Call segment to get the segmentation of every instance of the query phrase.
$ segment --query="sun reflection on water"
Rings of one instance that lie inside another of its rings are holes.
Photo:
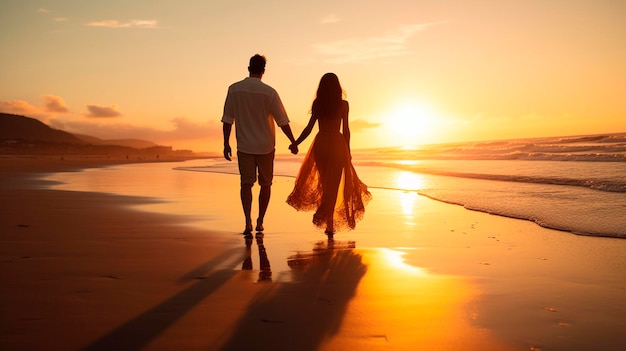
[[[398,189],[403,189],[399,196],[399,200],[402,212],[405,217],[406,221],[405,223],[409,225],[415,225],[414,218],[416,201],[418,196],[417,191],[423,187],[424,183],[424,179],[421,175],[408,171],[397,172],[396,179],[396,185]]]
[[[406,258],[419,253],[410,248],[380,248],[362,250],[364,264],[368,267],[367,273],[360,282],[356,296],[350,303],[350,308],[344,319],[339,333],[340,337],[334,338],[324,345],[322,351],[342,351],[360,349],[376,350],[380,349],[397,350],[433,349],[460,350],[503,350],[485,333],[478,333],[468,317],[468,303],[476,294],[467,282],[457,277],[441,275],[407,263]]]
[[[396,269],[405,273],[409,273],[423,275],[428,275],[422,268],[418,267],[412,266],[406,263],[403,257],[406,253],[406,252],[391,249],[383,248],[381,252],[389,267]]]
[[[413,219],[414,217],[413,212],[414,214],[415,201],[417,198],[417,193],[409,191],[405,191],[407,192],[402,192],[400,195],[400,201],[402,209],[402,213],[408,218],[406,219]]]
[[[424,187],[425,181],[424,177],[422,175],[409,171],[401,171],[396,173],[396,184],[397,188],[405,190],[410,190],[414,191],[422,189]]]
[[[412,166],[417,165],[421,163],[421,161],[417,160],[399,160],[395,162],[396,164],[403,165]]]

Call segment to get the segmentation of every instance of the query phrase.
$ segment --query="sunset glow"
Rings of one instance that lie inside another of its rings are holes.
[[[319,78],[326,72],[336,72],[349,100],[353,148],[408,146],[432,143],[621,132],[626,130],[626,105],[622,102],[626,68],[623,48],[626,38],[625,3],[584,1],[518,2],[486,1],[433,2],[397,0],[360,2],[357,6],[350,2],[322,1],[304,4],[299,2],[250,3],[243,7],[233,2],[193,0],[184,3],[164,2],[155,7],[152,1],[141,0],[125,3],[92,2],[77,4],[29,0],[3,2],[0,6],[0,75],[5,83],[0,86],[0,111],[36,118],[54,128],[106,139],[143,139],[180,149],[221,152],[221,117],[227,86],[247,76],[248,59],[257,52],[269,58],[263,80],[279,92],[296,134],[305,127]],[[278,134],[277,152],[287,153],[287,139]]]
[[[440,130],[441,116],[437,115],[433,110],[428,108],[424,105],[420,105],[415,103],[405,103],[395,108],[390,112],[385,126],[388,130],[390,137],[390,145],[410,147],[422,144],[435,143],[440,140]]]
[[[0,272],[0,350],[211,350],[380,351],[451,350],[458,351],[577,350],[623,351],[626,344],[626,42],[626,0],[319,0],[315,1],[149,0],[0,0],[0,203]]]

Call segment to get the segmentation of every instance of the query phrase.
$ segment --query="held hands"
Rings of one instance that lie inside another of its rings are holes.
[[[296,143],[292,143],[289,147],[290,150],[292,154],[296,155],[296,153],[297,155],[299,151],[298,149],[298,145]]]

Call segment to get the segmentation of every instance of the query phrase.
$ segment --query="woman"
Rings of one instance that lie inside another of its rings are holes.
[[[350,132],[348,120],[349,108],[348,102],[343,99],[343,92],[337,76],[332,73],[327,73],[321,78],[315,99],[312,104],[311,117],[307,125],[294,144],[289,147],[293,150],[309,136],[317,121],[319,130],[303,162],[293,189],[286,202],[297,210],[316,210],[312,221],[317,227],[325,229],[325,233],[331,238],[337,230],[348,229],[354,229],[357,221],[362,218],[367,203],[372,198],[365,185],[360,181],[351,162],[350,139]]]

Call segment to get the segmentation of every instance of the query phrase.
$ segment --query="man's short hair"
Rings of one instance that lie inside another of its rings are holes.
[[[257,54],[250,58],[249,65],[248,69],[250,74],[263,74],[265,70],[266,60],[264,56]]]

